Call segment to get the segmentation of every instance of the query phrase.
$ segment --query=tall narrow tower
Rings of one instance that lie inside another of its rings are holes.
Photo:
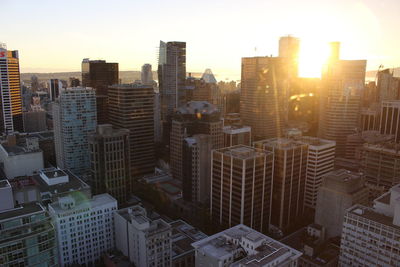
[[[20,81],[19,58],[18,51],[7,50],[5,44],[0,43],[0,85],[1,97],[0,132],[9,132],[18,131],[23,132],[22,102]]]

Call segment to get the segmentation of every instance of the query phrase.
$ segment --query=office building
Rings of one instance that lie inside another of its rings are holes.
[[[2,164],[2,169],[7,178],[10,179],[18,176],[31,175],[36,171],[44,168],[43,156],[43,152],[39,147],[38,138],[33,137],[22,140],[17,140],[17,137],[14,135],[10,135],[5,142],[0,145],[0,161]]]
[[[210,211],[213,222],[225,227],[231,227],[238,224],[244,224],[260,232],[268,232],[271,216],[272,187],[273,163],[273,154],[262,150],[242,145],[232,147],[213,150],[211,158],[212,162],[211,179],[211,196]]]
[[[42,205],[35,203],[29,203],[4,211],[0,212],[0,262],[1,266],[58,266],[57,253],[57,242],[55,234],[55,230],[48,213]]]
[[[195,266],[207,266],[211,267],[228,266],[236,267],[247,266],[297,266],[298,260],[302,253],[257,231],[242,224],[240,224],[231,228],[196,242],[192,244],[195,249]]]
[[[172,249],[171,235],[172,233],[171,226],[162,219],[155,219],[149,218],[145,209],[139,205],[119,210],[114,213],[115,229],[115,234],[116,248],[129,258],[129,260],[139,267],[154,266],[172,266]]]
[[[391,190],[375,200],[373,208],[369,208],[363,205],[356,205],[348,209],[345,215],[343,225],[339,266],[397,266],[400,261],[400,254],[399,250],[400,244],[400,185],[396,185]]]
[[[359,124],[361,104],[361,95],[364,88],[366,68],[366,60],[331,60],[327,66],[322,76],[322,87],[320,106],[319,137],[336,142],[336,155],[344,157],[345,155],[346,139],[348,135],[352,134]]]
[[[382,101],[381,106],[380,130],[381,134],[394,136],[394,139],[396,143],[400,143],[400,100],[393,100],[389,101]]]
[[[362,108],[361,111],[360,127],[361,131],[368,131],[379,130],[380,124],[380,118],[381,116],[378,108],[376,104],[371,107],[367,108]]]
[[[46,120],[47,112],[42,109],[40,110],[24,112],[23,111],[24,131],[24,132],[29,133],[47,131],[47,118]]]
[[[75,77],[70,77],[69,80],[69,87],[80,87],[81,85],[81,83],[79,79]]]
[[[145,64],[142,66],[141,73],[141,83],[145,85],[153,85],[154,82],[153,77],[152,67],[151,64]]]
[[[319,190],[318,194],[315,217],[315,221],[316,223],[325,227],[327,237],[329,238],[341,235],[343,219],[347,209],[356,204],[368,205],[368,190],[364,185],[364,179],[362,174],[356,173],[342,169],[338,169],[326,174],[323,178],[323,183]]]
[[[183,174],[182,183],[182,188],[183,198],[187,201],[193,202],[208,203],[210,195],[210,174],[211,168],[210,159],[212,147],[212,139],[211,135],[201,134],[197,134],[193,136],[185,138],[183,142],[182,161]]]
[[[52,101],[54,101],[59,97],[61,89],[63,88],[63,86],[62,82],[58,79],[50,79],[48,83],[49,93],[51,102]]]
[[[305,136],[298,139],[303,143],[308,145],[307,168],[305,191],[305,196],[304,203],[305,207],[315,210],[317,199],[318,190],[322,184],[323,176],[334,169],[335,151],[335,142],[314,137]]]
[[[255,142],[254,145],[256,148],[260,148],[273,154],[273,179],[271,211],[271,223],[280,230],[284,231],[298,221],[304,213],[304,204],[307,170],[308,145],[299,141],[283,138],[274,138]]]
[[[172,266],[188,267],[195,266],[195,249],[191,244],[202,239],[207,238],[207,235],[185,222],[181,220],[177,220],[170,223],[172,230],[171,240],[172,244]]]
[[[247,126],[244,126],[235,125],[231,126],[223,126],[224,142],[223,147],[228,147],[238,145],[242,145],[251,146],[251,128]]]
[[[400,153],[398,144],[391,142],[382,142],[377,144],[365,143],[362,149],[363,158],[362,159],[363,170],[365,174],[366,183],[370,190],[370,197],[372,200],[388,190],[393,186],[400,183]]]
[[[93,194],[107,193],[117,199],[120,204],[125,203],[131,190],[130,177],[130,162],[129,139],[129,130],[125,129],[113,129],[112,125],[105,124],[103,125],[98,125],[95,133],[89,136],[89,144],[91,167],[92,190]]]
[[[88,143],[88,136],[94,132],[96,128],[96,99],[94,90],[90,88],[68,88],[61,91],[59,98],[53,105],[53,114],[54,132],[57,166],[63,169],[68,169],[78,175],[84,175],[88,173],[90,169],[90,157]]]
[[[181,99],[184,92],[186,73],[186,42],[166,42],[160,41],[158,64],[158,74],[159,90],[160,94],[162,131],[163,139],[165,143],[169,143],[169,136],[171,128],[171,118],[175,110],[183,104],[186,103]]]
[[[110,123],[116,128],[124,128],[129,130],[129,139],[130,161],[131,177],[136,178],[148,174],[154,173],[155,162],[154,145],[154,91],[152,86],[146,85],[140,85],[134,84],[132,85],[127,84],[111,86],[108,93],[109,97],[109,109]]]
[[[58,248],[58,258],[60,266],[69,266],[75,264],[81,264],[94,266],[100,263],[100,258],[107,252],[115,248],[114,225],[113,213],[117,210],[117,201],[108,194],[103,194],[97,195],[90,199],[77,193],[78,194],[72,194],[62,197],[57,201],[49,204],[48,208],[57,232]]]
[[[289,35],[289,36],[280,37],[279,42],[279,57],[286,59],[288,61],[288,65],[289,71],[288,73],[290,78],[296,78],[298,75],[298,63],[300,47],[300,39]]]
[[[196,134],[204,134],[211,135],[213,149],[221,148],[223,144],[222,121],[220,117],[220,113],[216,106],[204,101],[191,101],[179,108],[174,115],[172,121],[172,125],[170,145],[170,160],[171,172],[174,178],[181,180],[183,179],[183,169],[182,165],[183,159],[183,142],[184,138],[192,136]]]
[[[242,58],[241,90],[240,101],[240,114],[243,124],[251,127],[252,131],[252,140],[259,140],[269,138],[273,138],[281,136],[284,119],[284,99],[286,95],[287,88],[285,82],[287,77],[286,68],[286,62],[284,58],[276,57],[253,57],[251,58]]]
[[[381,101],[394,100],[400,100],[400,78],[398,77],[394,77],[394,71],[389,69],[385,69],[377,72],[377,97],[376,101],[381,102]]]
[[[20,80],[19,59],[18,51],[7,50],[6,45],[1,43],[0,44],[0,83],[1,99],[0,128],[0,132],[10,133],[16,131],[23,132],[22,101]]]

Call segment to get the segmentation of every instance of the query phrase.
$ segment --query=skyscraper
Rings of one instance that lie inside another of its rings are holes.
[[[287,36],[281,37],[279,40],[279,57],[284,58],[287,62],[287,63],[289,78],[296,78],[298,75],[298,63],[300,47],[300,39],[289,35]]]
[[[172,127],[170,143],[170,160],[171,172],[174,178],[182,180],[183,176],[182,161],[183,163],[183,143],[185,138],[198,134],[204,134],[211,135],[213,149],[221,148],[223,144],[222,122],[219,111],[217,107],[205,101],[191,101],[179,108],[174,115],[172,122]]]
[[[50,79],[48,85],[49,83],[49,89],[50,99],[51,101],[55,101],[55,99],[59,97],[60,91],[62,88],[63,87],[61,81],[58,79]]]
[[[145,64],[142,66],[141,73],[141,80],[142,84],[147,85],[152,85],[153,83],[153,77],[152,68],[151,64]]]
[[[268,232],[271,218],[272,185],[273,165],[273,154],[263,150],[241,145],[231,147],[219,149],[212,152],[211,191],[211,200],[210,209],[212,220],[216,223],[225,227],[231,227],[240,224],[244,224],[260,232]]]
[[[387,101],[382,101],[381,106],[380,132],[381,134],[390,135],[394,136],[394,139],[396,143],[400,143],[400,100],[385,100]]]
[[[90,167],[90,157],[88,143],[88,136],[94,132],[96,128],[96,100],[94,90],[89,88],[68,88],[61,91],[59,99],[53,105],[53,113],[54,133],[56,153],[57,163],[58,167],[71,170],[75,175],[83,175],[88,174]]]
[[[129,139],[129,130],[125,129],[113,129],[112,125],[105,124],[103,125],[98,125],[95,133],[89,136],[89,145],[91,165],[92,193],[95,194],[107,193],[117,199],[121,205],[127,201],[128,195],[131,191],[130,176],[130,162]]]
[[[339,156],[345,156],[346,137],[353,133],[358,126],[361,106],[361,93],[364,87],[366,68],[366,60],[331,60],[328,65],[322,76],[322,87],[320,106],[319,137],[326,139],[336,141],[336,154]]]
[[[273,180],[271,212],[271,224],[283,231],[287,230],[290,227],[304,214],[304,203],[307,167],[308,145],[294,140],[282,138],[274,138],[255,142],[254,146],[269,152],[273,155]]]
[[[285,59],[277,57],[254,57],[252,58],[242,58],[242,68],[240,106],[240,114],[244,125],[250,126],[252,130],[253,140],[259,140],[269,138],[273,138],[281,135],[283,123],[284,101],[286,86],[286,77]]]
[[[1,95],[0,124],[0,132],[11,132],[16,131],[23,132],[22,102],[20,81],[19,58],[18,51],[7,50],[5,44],[0,43],[0,87]]]
[[[154,91],[152,85],[123,84],[110,87],[108,92],[109,98],[109,111],[110,123],[117,128],[124,128],[130,130],[129,137],[130,163],[131,177],[136,178],[154,172],[155,163],[154,144]]]
[[[164,142],[169,142],[169,133],[171,125],[171,117],[177,108],[184,103],[181,98],[185,86],[186,72],[186,42],[166,42],[160,41],[158,64],[158,77],[160,94],[161,112],[161,119],[163,127],[162,132]]]
[[[119,84],[119,76],[118,63],[108,63],[104,60],[90,60],[86,58],[82,62],[82,86],[94,88],[96,93],[97,115],[97,120],[98,124],[108,123],[108,87],[115,84]]]

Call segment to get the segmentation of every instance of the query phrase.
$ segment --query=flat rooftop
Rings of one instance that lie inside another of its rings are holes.
[[[347,211],[352,214],[369,220],[383,224],[390,227],[400,230],[400,226],[394,225],[393,222],[393,217],[387,216],[383,214],[379,213],[373,209],[360,205],[356,205],[347,210]]]
[[[274,148],[282,150],[290,150],[304,146],[305,146],[305,144],[299,141],[293,139],[285,138],[270,138],[272,139],[267,139],[255,142],[253,143],[256,145],[260,145],[263,147],[267,147]]]
[[[172,230],[172,259],[178,258],[183,255],[193,252],[194,254],[194,249],[191,243],[198,241],[207,237],[207,235],[203,233],[199,230],[181,220],[175,221],[170,223]]]
[[[76,203],[75,207],[71,209],[66,209],[66,210],[61,208],[58,201],[57,201],[50,204],[48,205],[52,207],[56,214],[70,213],[73,210],[80,210],[84,208],[90,207],[91,209],[100,206],[113,202],[117,203],[117,200],[115,199],[110,195],[105,193],[106,194],[101,194],[93,196],[90,200],[85,196],[87,195],[78,194],[80,195],[76,194],[72,197],[75,199]]]
[[[22,216],[26,215],[40,212],[44,212],[45,210],[40,204],[31,202],[33,203],[29,203],[23,204],[16,208],[0,212],[0,221],[5,221],[13,219],[16,217]]]
[[[273,154],[263,151],[263,150],[248,146],[242,145],[238,145],[230,147],[216,150],[216,152],[223,153],[224,155],[231,156],[237,158],[244,159],[248,159],[256,157],[263,157],[267,154]]]

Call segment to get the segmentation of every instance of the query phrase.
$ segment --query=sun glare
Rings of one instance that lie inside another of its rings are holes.
[[[299,58],[299,75],[302,77],[306,77],[310,78],[317,77],[321,77],[322,68],[324,63],[327,61],[329,54],[329,48],[328,43],[315,41],[304,41],[302,40],[300,49]]]

